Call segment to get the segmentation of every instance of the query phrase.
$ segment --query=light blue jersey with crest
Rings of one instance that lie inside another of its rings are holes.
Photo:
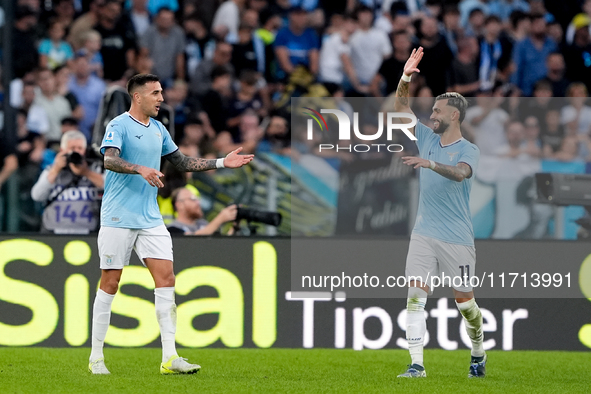
[[[479,149],[473,144],[462,138],[446,146],[442,146],[440,136],[431,129],[421,123],[417,123],[415,130],[420,157],[429,160],[446,165],[456,166],[460,162],[468,164],[472,170],[471,177],[460,182],[448,179],[427,168],[420,168],[420,191],[418,211],[413,233],[433,238],[450,243],[470,246],[474,246],[474,236],[469,204],[469,198],[473,180],[478,164],[480,153]]]
[[[157,202],[157,188],[152,186],[139,174],[130,174],[118,173],[107,169],[101,211],[101,226],[135,229],[153,228],[163,224],[162,217]],[[149,118],[149,124],[145,125],[126,112],[113,119],[107,126],[101,147],[101,153],[104,154],[106,148],[112,147],[120,150],[120,157],[127,162],[160,170],[161,157],[174,152],[178,149],[166,128],[157,120]]]

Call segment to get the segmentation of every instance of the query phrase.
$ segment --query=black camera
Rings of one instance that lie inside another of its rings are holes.
[[[244,219],[248,222],[258,222],[274,226],[276,227],[280,225],[282,218],[281,214],[277,212],[260,211],[255,209],[243,208],[239,207],[237,210],[236,222]]]
[[[67,163],[71,163],[75,165],[79,165],[83,163],[84,161],[84,156],[77,152],[72,152],[66,155],[66,157]]]

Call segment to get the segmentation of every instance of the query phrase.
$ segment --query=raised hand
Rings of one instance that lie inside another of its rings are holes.
[[[243,150],[242,146],[229,153],[224,159],[224,167],[229,168],[238,168],[249,163],[249,162],[253,160],[254,154],[242,155],[237,154]]]
[[[421,60],[424,54],[422,46],[417,49],[413,49],[411,54],[404,67],[403,72],[406,76],[411,76],[414,72],[420,73],[420,71],[417,67]]]

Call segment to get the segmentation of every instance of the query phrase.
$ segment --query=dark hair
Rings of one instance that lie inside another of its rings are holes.
[[[212,81],[219,77],[228,75],[232,75],[230,71],[227,67],[223,66],[215,66],[212,70],[210,76],[211,74],[211,79]]]
[[[373,16],[373,12],[372,9],[367,6],[363,4],[361,4],[357,6],[354,11],[354,16],[355,20],[358,20],[360,12],[370,12]]]
[[[202,120],[198,117],[194,115],[190,115],[185,122],[185,127],[191,125],[197,125],[202,126],[203,124]]]
[[[174,14],[174,12],[171,8],[166,6],[161,6],[163,7],[159,7],[156,13],[156,15],[160,14],[162,12],[170,12]]]
[[[150,82],[160,82],[158,76],[151,74],[136,74],[130,78],[127,84],[127,90],[129,95],[133,97],[133,93],[137,90],[137,88],[145,85]]]
[[[184,186],[180,187],[179,187],[173,190],[170,195],[173,211],[173,212],[177,212],[176,205],[177,200],[181,190],[185,188]]]
[[[459,119],[459,123],[462,123],[465,117],[466,111],[468,104],[466,99],[460,94],[456,92],[447,92],[436,97],[436,101],[440,100],[447,99],[447,105],[456,108],[460,114]]]
[[[490,15],[487,17],[486,18],[484,22],[484,25],[488,25],[490,23],[495,22],[501,24],[502,22],[500,18],[496,15]]]
[[[541,13],[532,13],[534,14],[530,14],[530,17],[529,15],[531,22],[532,22],[539,19],[544,19],[545,21],[545,16]]]
[[[72,117],[66,117],[61,120],[61,125],[78,126],[79,124],[78,120]]]
[[[458,4],[446,4],[443,8],[443,10],[442,15],[447,14],[452,14],[459,15],[460,13],[459,9],[457,5]]]
[[[511,24],[513,29],[517,28],[517,25],[522,21],[526,19],[528,19],[528,15],[522,11],[516,10],[511,13],[509,19],[510,17]]]
[[[240,74],[239,81],[244,83],[250,86],[253,86],[257,84],[259,77],[258,79],[258,74],[257,72],[253,70],[245,69]]]

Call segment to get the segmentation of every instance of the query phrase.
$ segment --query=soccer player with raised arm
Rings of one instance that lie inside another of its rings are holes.
[[[219,168],[238,168],[253,160],[253,155],[238,155],[240,148],[230,153],[224,158],[210,160],[187,157],[179,151],[166,128],[158,121],[152,118],[156,116],[163,101],[162,88],[157,76],[149,74],[139,74],[128,80],[127,89],[132,101],[129,111],[114,118],[107,126],[101,147],[106,171],[105,188],[101,211],[101,226],[98,237],[98,248],[101,272],[100,286],[93,305],[92,338],[92,347],[89,363],[89,371],[94,374],[110,374],[104,363],[103,346],[110,320],[112,301],[118,289],[122,270],[129,262],[133,248],[143,265],[150,271],[155,283],[155,301],[156,317],[161,331],[162,353],[161,374],[190,374],[199,371],[201,367],[178,356],[175,345],[176,315],[172,243],[170,235],[164,224],[157,203],[157,188],[163,187],[162,174],[159,170],[162,156],[170,162],[181,172],[203,171]]]
[[[423,346],[426,324],[424,310],[428,294],[432,293],[430,278],[441,275],[457,279],[452,285],[456,304],[463,317],[466,329],[472,343],[469,377],[485,377],[486,356],[483,346],[483,323],[481,311],[475,301],[473,291],[468,278],[475,273],[475,256],[474,237],[469,204],[469,197],[473,179],[479,160],[479,148],[463,138],[459,127],[466,113],[467,101],[461,94],[451,92],[436,96],[430,119],[435,123],[433,130],[418,122],[413,130],[419,150],[419,157],[402,157],[403,163],[420,169],[420,192],[417,216],[408,251],[405,274],[409,281],[406,333],[411,360],[408,370],[398,377],[426,377],[423,359]],[[423,47],[411,51],[396,92],[395,112],[412,113],[409,104],[409,85],[412,74],[419,71],[418,66],[423,56]]]

